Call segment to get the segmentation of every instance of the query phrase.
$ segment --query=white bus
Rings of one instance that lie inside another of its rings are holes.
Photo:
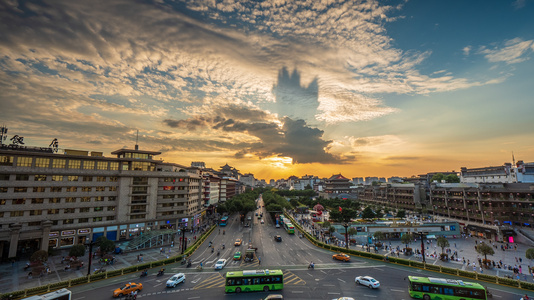
[[[22,300],[71,300],[72,292],[66,289],[61,289],[53,292],[41,295],[32,296],[27,298],[23,298]]]

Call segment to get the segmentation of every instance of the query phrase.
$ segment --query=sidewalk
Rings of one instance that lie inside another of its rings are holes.
[[[534,261],[527,260],[525,256],[527,249],[532,248],[528,241],[524,240],[519,234],[516,238],[516,243],[511,244],[491,241],[486,239],[471,237],[466,237],[448,238],[450,246],[444,250],[450,249],[451,253],[457,252],[459,261],[442,261],[437,258],[442,251],[441,247],[437,247],[435,238],[430,242],[425,241],[425,260],[427,264],[440,265],[446,267],[459,269],[469,271],[473,271],[473,261],[475,264],[476,271],[480,273],[478,259],[484,259],[484,256],[476,252],[475,247],[477,243],[483,242],[492,246],[494,245],[498,248],[494,247],[495,255],[487,255],[487,259],[497,262],[502,261],[503,268],[482,269],[482,274],[495,275],[501,277],[514,276],[513,271],[508,269],[508,266],[515,267],[520,270],[519,277],[520,281],[534,282],[534,275],[529,273],[529,267],[534,265]],[[398,239],[394,240],[384,240],[383,243],[388,246],[388,250],[380,249],[377,253],[393,257],[397,257],[396,250],[398,246],[401,251],[398,257],[416,261],[422,261],[421,255],[413,255],[407,256],[402,253],[402,249],[407,246]],[[360,241],[357,245],[350,245],[348,249],[363,251],[368,250]],[[410,248],[421,250],[421,242],[418,240],[409,245]],[[313,235],[313,227],[304,225],[304,229],[309,233]],[[502,250],[500,245],[508,245],[511,249]],[[363,238],[359,240],[365,241],[366,236],[357,236]],[[304,215],[297,215],[299,220]],[[340,240],[344,242],[344,235]],[[462,263],[465,258],[466,264]],[[430,255],[435,253],[436,257]],[[513,279],[518,279],[516,275]],[[369,250],[375,252],[372,248]]]
[[[63,249],[58,251],[57,255],[49,257],[48,265],[52,274],[39,276],[34,274],[33,278],[28,278],[28,274],[29,270],[24,271],[27,261],[22,261],[0,264],[0,295],[5,293],[32,288],[48,284],[86,276],[88,272],[88,251],[80,260],[84,263],[84,267],[79,270],[74,269],[66,270],[67,260],[62,265],[62,257],[67,257],[70,249]],[[91,266],[91,275],[97,269],[104,268],[108,271],[120,269],[131,266],[164,259],[168,257],[176,256],[181,254],[181,246],[179,242],[171,246],[171,244],[159,246],[154,248],[138,250],[115,255],[115,262],[109,265],[99,262],[99,257],[93,258]],[[194,234],[188,231],[184,236],[192,241],[187,246],[194,244],[194,236],[200,237],[199,233]],[[142,261],[138,261],[138,255],[142,255]],[[115,245],[121,247],[122,242],[117,242]]]

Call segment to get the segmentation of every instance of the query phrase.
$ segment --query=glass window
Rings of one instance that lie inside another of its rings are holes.
[[[83,181],[86,182],[91,182],[93,181],[93,177],[91,176],[83,176]]]
[[[81,202],[90,202],[91,198],[89,197],[82,197],[81,200]]]
[[[74,197],[68,197],[64,200],[67,200],[64,202],[69,203],[74,203],[76,202],[76,198]]]
[[[34,193],[45,192],[45,187],[33,187],[33,191]]]
[[[0,181],[8,181],[9,179],[9,174],[0,174]]]
[[[59,209],[48,209],[48,210],[47,214],[50,215],[59,214]]]
[[[42,210],[30,210],[30,216],[38,215],[42,215]]]
[[[103,186],[98,186],[100,187],[96,187],[96,192],[104,192],[105,191],[105,187]]]
[[[49,203],[60,203],[60,198],[50,198],[49,201]]]
[[[80,218],[78,221],[78,223],[88,223],[89,221],[89,219],[87,218]]]
[[[68,176],[68,181],[77,181],[79,180],[79,176]]]
[[[101,222],[102,221],[102,217],[94,217],[93,220],[93,222]]]
[[[17,156],[17,161],[16,166],[19,167],[31,167],[32,163],[32,157],[19,156],[18,158]]]
[[[102,176],[97,176],[97,182],[105,182],[106,181],[106,177]]]
[[[0,187],[0,193],[7,193],[8,188],[6,187]]]
[[[119,170],[119,163],[117,162],[110,162],[110,170]]]
[[[77,187],[73,187],[71,186],[72,187],[67,187],[66,190],[66,192],[77,192],[78,187],[77,189]]]
[[[115,207],[113,206],[108,206],[107,209],[107,211],[115,211]]]
[[[28,181],[29,179],[29,175],[25,174],[17,174],[16,176],[16,180],[19,181]]]
[[[74,219],[65,219],[64,221],[63,219],[63,224],[73,224],[74,223]]]
[[[75,213],[75,208],[65,208],[64,211],[64,213],[69,213],[69,214],[71,213]]]
[[[46,181],[47,176],[45,175],[35,175],[34,177],[34,181]]]
[[[35,163],[35,167],[44,168],[48,168],[50,165],[50,159],[48,158],[36,158]]]
[[[102,196],[96,196],[95,198],[95,202],[97,202],[104,201],[104,197]]]
[[[106,219],[108,221],[110,221],[115,220],[115,216],[107,216]]]
[[[12,211],[11,213],[10,211],[10,216],[13,217],[20,217],[24,216],[24,212],[22,211]]]
[[[15,187],[14,190],[15,193],[27,192],[27,188],[25,187]]]
[[[63,176],[61,175],[53,175],[52,177],[52,181],[63,181]]]
[[[108,199],[108,201],[115,201],[116,200],[116,196],[109,196]]]
[[[31,203],[34,204],[40,204],[44,203],[44,199],[42,198],[35,198],[31,200]]]
[[[103,207],[94,207],[94,212],[98,212],[103,211]]]
[[[79,160],[69,160],[69,162],[68,167],[72,169],[80,169],[81,167],[81,161]]]
[[[64,159],[53,159],[52,162],[52,167],[55,168],[65,168],[66,164],[66,160]]]
[[[85,208],[80,208],[79,211],[81,213],[89,212],[89,208],[87,207],[83,207]]]
[[[111,191],[116,191],[117,189],[117,187],[115,186],[110,186],[108,190]]]
[[[28,226],[40,226],[41,224],[41,222],[39,221],[35,221],[33,222],[28,222]]]
[[[82,192],[91,192],[92,188],[93,187],[82,187]]]
[[[13,156],[4,155],[0,155],[0,165],[8,166],[12,166],[14,161]]]
[[[95,168],[95,162],[93,161],[84,161],[83,164],[83,169],[87,169],[91,170]]]
[[[51,187],[50,190],[50,192],[58,192],[56,193],[62,192],[62,187]]]
[[[97,164],[97,169],[100,170],[107,170],[108,168],[108,162],[104,161],[98,161]]]
[[[25,200],[27,199],[23,198],[20,198],[18,199],[13,199],[12,202],[13,205],[20,205],[25,204]]]

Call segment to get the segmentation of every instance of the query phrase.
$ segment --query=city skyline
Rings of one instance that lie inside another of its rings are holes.
[[[113,1],[12,1],[1,3],[0,78],[0,124],[9,128],[9,137],[17,134],[24,137],[27,145],[47,146],[54,137],[59,139],[59,148],[109,152],[125,147],[133,150],[139,130],[139,149],[163,152],[158,158],[184,165],[198,160],[215,169],[227,163],[241,171],[266,180],[311,174],[326,178],[339,173],[347,177],[405,177],[432,172],[501,165],[513,159],[534,162],[534,104],[529,88],[533,78],[534,34],[534,3],[530,1],[443,1],[315,1],[294,3],[290,1]]]

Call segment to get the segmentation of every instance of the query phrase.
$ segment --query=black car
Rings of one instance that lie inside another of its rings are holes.
[[[275,241],[280,242],[282,241],[282,239],[280,235],[275,235],[274,237]]]

